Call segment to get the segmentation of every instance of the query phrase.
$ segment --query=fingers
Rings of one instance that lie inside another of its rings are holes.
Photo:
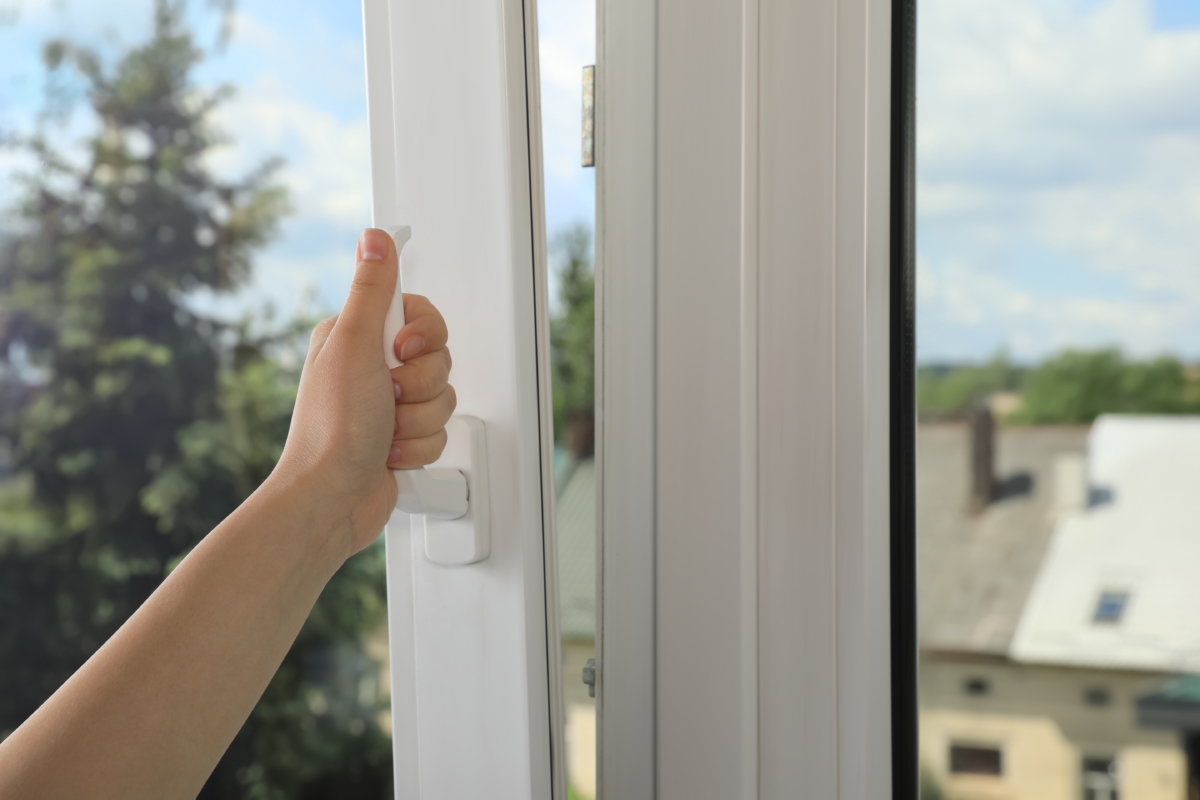
[[[393,382],[400,386],[399,404],[423,403],[433,399],[447,389],[452,362],[447,348],[405,361],[402,366],[390,370]]]
[[[447,440],[445,427],[457,405],[456,394],[452,386],[447,385],[439,395],[429,401],[396,406],[394,435],[388,458],[387,466],[393,469],[407,469],[419,467],[435,462],[441,455]]]
[[[399,440],[393,441],[387,466],[393,469],[409,469],[424,466],[437,461],[445,447],[448,438],[444,428],[431,435],[420,438]]]
[[[444,392],[428,402],[396,405],[394,440],[415,439],[429,436],[444,428],[451,417],[457,405],[456,394],[452,386],[447,386]]]
[[[352,341],[361,342],[365,347],[370,340],[378,341],[396,284],[398,269],[397,255],[390,236],[386,232],[376,229],[366,229],[361,236],[358,248],[356,269],[348,297],[339,316],[338,331],[345,331]]]
[[[403,361],[440,350],[446,346],[448,335],[446,324],[441,314],[431,302],[424,296],[404,294],[404,308],[406,324],[397,334],[394,346],[397,358]]]
[[[310,337],[310,341],[308,355],[306,360],[310,361],[318,355],[336,324],[338,317],[337,313],[335,315],[322,321],[315,326]]]

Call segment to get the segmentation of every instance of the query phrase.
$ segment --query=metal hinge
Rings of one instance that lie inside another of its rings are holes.
[[[587,661],[582,671],[582,677],[583,683],[589,687],[589,697],[595,698],[596,674],[596,660],[593,658]]]
[[[582,167],[595,167],[594,132],[594,78],[595,70],[594,66],[584,66],[583,71],[582,137]]]

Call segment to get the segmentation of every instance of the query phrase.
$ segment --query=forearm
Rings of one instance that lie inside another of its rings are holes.
[[[194,797],[261,695],[294,640],[324,585],[352,550],[342,520],[328,518],[323,509],[340,507],[321,498],[321,487],[281,475],[273,477],[197,546],[131,619],[0,748],[0,798]]]
[[[447,380],[451,364],[444,320],[425,298],[405,297],[405,309],[410,321],[393,340],[394,355],[406,363],[389,371],[380,351],[380,338],[396,284],[398,260],[390,235],[368,229],[360,241],[355,278],[341,314],[316,326],[310,341],[285,450],[275,474],[229,518],[208,535],[122,628],[0,747],[0,800],[76,798],[193,798],[246,719],[290,647],[325,584],[346,558],[373,542],[396,504],[397,488],[391,469],[428,465],[440,456],[456,398]]]

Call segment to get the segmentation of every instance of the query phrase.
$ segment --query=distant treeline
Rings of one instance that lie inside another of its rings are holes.
[[[1003,353],[980,365],[927,365],[917,368],[917,411],[922,421],[961,419],[968,410],[999,395],[1008,395],[1006,403],[992,403],[999,417],[1008,424],[1088,424],[1102,413],[1200,414],[1200,371],[1168,356],[1139,361],[1126,358],[1119,349],[1067,350],[1031,367],[1014,365]]]

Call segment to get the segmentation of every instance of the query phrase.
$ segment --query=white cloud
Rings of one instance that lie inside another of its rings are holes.
[[[935,268],[925,259],[918,259],[918,301],[924,313],[920,320],[924,333],[943,339],[933,358],[962,359],[991,354],[1002,343],[1018,358],[1031,358],[1066,347],[1105,347],[1119,344],[1131,352],[1148,353],[1162,350],[1161,342],[1182,330],[1197,330],[1196,318],[1185,307],[1136,298],[1110,299],[1084,295],[1070,297],[1048,296],[1021,286],[1004,275],[973,267],[956,260],[945,260]],[[1001,329],[1005,337],[999,341],[963,335],[963,331]]]
[[[308,287],[316,287],[316,304],[332,310],[341,305],[353,266],[350,260],[359,230],[369,223],[370,176],[360,29],[345,16],[347,10],[308,1],[290,6],[278,0],[248,0],[239,4],[229,48],[202,62],[196,80],[206,87],[226,80],[237,85],[236,95],[215,113],[213,123],[230,136],[231,144],[213,152],[209,166],[224,177],[238,177],[270,156],[282,155],[286,163],[279,177],[290,191],[295,213],[285,221],[280,237],[257,258],[254,281],[239,298],[199,299],[198,304],[230,314],[259,307],[270,298],[281,312],[289,312]],[[552,234],[562,224],[592,216],[592,174],[580,166],[581,67],[595,61],[595,0],[541,0],[538,11],[548,220]],[[99,5],[82,0],[23,0],[22,16],[17,28],[0,32],[0,51],[8,41],[25,48],[1,72],[38,68],[37,43],[51,35],[66,34],[88,41],[110,41],[109,51],[141,40],[147,32],[151,0],[117,0]],[[216,20],[197,2],[194,24],[203,25],[207,42]],[[15,168],[0,155],[0,181]],[[29,116],[34,104],[19,109]]]
[[[214,151],[209,165],[219,174],[236,178],[274,155],[285,158],[278,180],[287,187],[294,212],[284,222],[279,239],[257,258],[253,280],[236,299],[203,300],[204,307],[227,315],[259,309],[269,300],[281,314],[291,314],[307,295],[315,292],[314,311],[334,311],[341,306],[353,272],[353,252],[360,230],[370,224],[370,181],[369,144],[362,63],[351,51],[326,61],[328,69],[338,71],[340,86],[330,91],[289,66],[311,51],[312,41],[282,41],[276,30],[256,17],[240,10],[235,21],[235,47],[259,57],[268,67],[239,83],[236,95],[215,113],[213,123],[230,136],[232,144]],[[351,112],[345,114],[343,98],[330,95],[362,92],[361,105],[350,104]],[[322,45],[331,50],[353,50],[357,44],[325,40]]]
[[[260,75],[251,83],[240,88],[235,98],[220,109],[214,120],[217,126],[230,134],[234,145],[214,151],[211,163],[216,173],[238,175],[272,155],[281,155],[287,160],[281,177],[291,193],[297,219],[316,218],[351,228],[362,227],[369,223],[370,172],[369,167],[369,142],[365,116],[343,122],[319,106],[296,98],[278,77],[270,73]]]
[[[1119,343],[1136,352],[1171,350],[1200,354],[1200,107],[1200,30],[1154,31],[1150,0],[1109,0],[1090,12],[1063,0],[925,0],[920,11],[918,107],[918,225],[923,261],[921,315],[926,318],[919,344],[923,357],[938,358],[962,349],[964,336],[981,356],[1004,343],[1032,358],[1060,346]],[[1036,269],[1014,270],[1013,262],[1040,252],[1046,262]]]
[[[538,23],[543,153],[546,186],[548,226],[550,231],[577,218],[589,219],[593,213],[591,177],[581,165],[582,67],[595,63],[595,0],[542,0],[538,5]]]
[[[318,250],[307,254],[269,250],[256,260],[252,283],[235,296],[219,295],[206,291],[198,292],[189,299],[189,304],[196,312],[233,320],[247,314],[258,317],[268,306],[273,309],[276,321],[289,319],[295,316],[325,315],[334,313],[343,305],[354,270],[354,238],[350,236],[348,246],[338,248],[338,242],[327,242]]]

